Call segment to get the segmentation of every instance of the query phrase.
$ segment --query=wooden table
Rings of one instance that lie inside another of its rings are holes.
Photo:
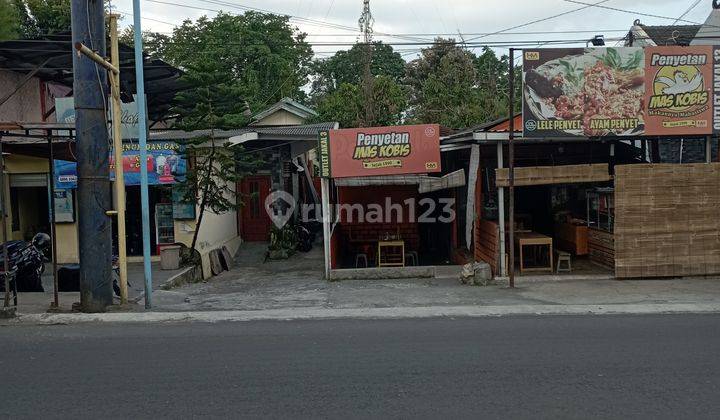
[[[553,238],[534,232],[520,232],[515,234],[515,245],[519,248],[520,271],[522,273],[526,271],[548,271],[553,272]],[[527,246],[540,246],[547,247],[549,264],[548,266],[530,267],[524,267],[524,253],[523,248]]]
[[[379,241],[377,248],[377,263],[378,267],[405,267],[405,249],[403,240],[397,240],[395,241]]]

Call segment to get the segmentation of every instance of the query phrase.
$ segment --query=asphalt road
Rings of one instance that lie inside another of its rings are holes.
[[[720,411],[720,315],[659,316],[516,317],[463,319],[292,321],[212,324],[92,325],[0,328],[0,418],[186,418],[190,417],[279,418],[719,418]]]

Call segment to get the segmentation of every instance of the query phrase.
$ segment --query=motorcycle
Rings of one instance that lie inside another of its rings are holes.
[[[17,240],[10,241],[0,245],[0,291],[5,291],[4,272],[5,263],[4,259],[6,246],[9,260],[10,289],[19,292],[44,292],[41,279],[45,269],[46,255],[50,247],[50,239],[49,235],[43,233],[39,233],[29,242]]]
[[[322,224],[316,221],[312,220],[311,221],[298,223],[296,227],[296,231],[298,242],[297,249],[302,252],[309,252],[312,248],[313,244],[315,241],[317,232],[322,229]]]

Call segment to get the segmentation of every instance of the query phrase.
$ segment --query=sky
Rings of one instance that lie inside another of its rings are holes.
[[[583,3],[594,4],[638,13],[629,13],[582,5],[562,0],[369,0],[374,20],[375,39],[392,44],[407,60],[414,59],[422,46],[417,43],[429,42],[437,35],[465,40],[470,47],[477,48],[486,43],[501,53],[508,50],[507,41],[528,42],[527,47],[539,41],[564,42],[563,46],[582,45],[596,34],[604,34],[608,45],[615,45],[637,19],[648,25],[662,25],[702,23],[711,11],[712,0],[576,0]],[[203,15],[214,16],[218,10],[236,14],[243,13],[244,8],[255,8],[295,17],[290,21],[306,34],[317,57],[325,57],[350,46],[322,45],[329,43],[352,43],[358,40],[357,22],[362,10],[363,0],[141,0],[143,30],[168,33],[185,19],[196,19]],[[132,23],[132,0],[112,0],[113,7],[125,16],[121,25],[126,26]],[[509,30],[506,29],[570,11],[565,15]],[[682,19],[690,22],[674,21],[694,5]],[[667,18],[644,16],[640,13],[656,15]]]

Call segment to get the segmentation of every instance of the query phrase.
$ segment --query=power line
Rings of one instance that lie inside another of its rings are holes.
[[[357,28],[345,25],[335,23],[312,19],[281,13],[274,12],[269,10],[224,1],[214,0],[196,0],[201,2],[216,5],[229,7],[240,10],[247,11],[254,11],[281,16],[286,16],[292,21],[303,23],[307,25],[325,27],[347,31],[358,32]],[[167,1],[157,0],[146,0],[155,3],[187,8],[218,13],[222,12],[227,13],[221,10],[198,6],[190,5]],[[399,38],[417,40],[416,38],[397,36],[397,37],[392,34],[382,33],[377,33],[384,35]]]
[[[696,7],[697,7],[702,0],[695,0],[693,4],[686,9],[684,13],[683,13],[674,21],[672,25],[674,26],[679,20],[683,18],[688,14]]]
[[[582,10],[586,9],[593,6],[593,5],[585,5],[585,6],[561,13],[543,18],[537,19],[523,24],[517,25],[504,29],[480,36],[468,39],[467,42],[471,41],[489,36],[498,34],[534,24],[557,18],[563,16]],[[602,0],[594,4],[594,5],[598,5],[606,2],[610,0]]]
[[[605,6],[597,4],[592,4],[586,3],[576,0],[562,0],[569,3],[585,5],[589,7],[596,7],[609,10],[630,14],[641,16],[651,17],[661,19],[677,21],[691,24],[696,25],[700,25],[701,23],[684,19],[653,14],[634,11],[613,7]],[[707,26],[719,27],[715,25],[709,25]]]

